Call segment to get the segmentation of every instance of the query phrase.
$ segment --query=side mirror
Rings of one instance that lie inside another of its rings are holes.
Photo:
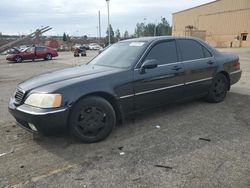
[[[155,59],[150,59],[145,61],[144,61],[142,65],[141,64],[140,73],[143,74],[144,74],[146,69],[153,69],[157,67],[158,65],[158,61]]]

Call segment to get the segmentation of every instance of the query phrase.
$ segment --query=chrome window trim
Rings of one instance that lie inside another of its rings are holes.
[[[206,60],[207,59],[208,60],[214,58],[212,57],[207,57],[209,58],[204,58],[192,60],[182,61],[171,63],[162,64],[157,66],[158,67],[162,67],[170,65],[178,64],[182,63],[186,63],[193,62],[201,60]],[[140,68],[136,68],[133,70],[140,70]]]
[[[204,44],[199,41],[192,39],[183,39],[186,40],[192,40],[197,42],[198,43],[207,50],[208,50],[211,55],[210,57],[206,57],[202,58],[189,60],[176,62],[172,63],[168,63],[159,65],[158,67],[174,64],[183,63],[196,61],[201,60],[211,59],[215,59],[214,53],[211,52],[210,49],[207,48]],[[140,62],[141,62],[145,55],[155,43],[158,43],[156,42],[152,42],[143,53],[141,57],[139,59],[137,63],[135,64],[134,69],[134,70],[138,70],[141,68],[136,68]],[[180,39],[173,39],[176,41],[176,45],[178,48],[178,40],[182,40]],[[170,40],[172,39],[168,39],[165,41]],[[163,40],[162,42],[164,42]],[[177,50],[178,52],[178,49]]]
[[[203,58],[190,60],[182,61],[182,63],[192,62],[202,60],[211,59],[215,57],[206,57],[208,58]]]
[[[128,94],[130,95],[125,95],[118,98],[122,99],[127,98],[134,96],[134,94]]]
[[[140,92],[133,94],[125,95],[118,98],[122,99],[131,97],[145,94],[154,92],[164,90],[173,88],[185,85],[187,85],[200,82],[204,81],[211,80],[214,78],[212,77],[208,77],[208,78],[197,80],[192,81],[185,83],[174,85],[166,87],[159,88],[151,90]]]
[[[142,94],[151,93],[156,91],[160,91],[163,90],[177,87],[182,86],[185,84],[183,83],[184,84],[179,84],[166,87],[155,89],[142,92],[136,93],[135,92],[135,96],[142,95]]]
[[[236,70],[238,71],[234,71],[229,73],[230,75],[242,72],[242,70]]]
[[[179,64],[183,62],[175,62],[173,63],[163,64],[156,66],[158,67],[162,67],[170,65]],[[133,69],[136,70],[140,70],[140,68],[135,68],[137,69]]]

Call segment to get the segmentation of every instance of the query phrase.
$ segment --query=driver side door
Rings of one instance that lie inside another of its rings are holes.
[[[31,47],[26,50],[24,55],[23,56],[24,60],[27,60],[35,58],[35,47]]]
[[[183,62],[179,62],[179,57],[177,49],[175,40],[169,40],[165,41],[162,41],[152,45],[146,54],[141,63],[135,68],[134,73],[134,81],[133,85],[135,94],[134,100],[135,106],[135,110],[145,109],[175,101],[179,99],[183,96],[184,86],[184,67],[182,63]],[[158,66],[154,68],[150,69],[145,69],[145,71],[141,71],[141,67],[146,60],[155,60],[158,62]]]

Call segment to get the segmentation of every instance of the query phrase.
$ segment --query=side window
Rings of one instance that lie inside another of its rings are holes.
[[[204,56],[205,58],[212,57],[211,53],[204,47],[203,48]]]
[[[36,47],[36,51],[43,51],[44,49],[44,47]]]
[[[31,47],[27,49],[26,52],[34,52],[35,48],[36,47]]]
[[[178,61],[177,53],[176,49],[176,45],[175,41],[166,41],[168,42],[163,42],[155,45],[150,51],[147,55],[145,59],[146,60],[151,59],[155,59],[159,61],[159,65],[164,64],[173,63]]]
[[[186,39],[182,39],[180,40],[179,41],[181,54],[182,56],[182,60],[185,61],[199,59],[204,58],[204,56],[203,47],[197,42],[193,40]]]

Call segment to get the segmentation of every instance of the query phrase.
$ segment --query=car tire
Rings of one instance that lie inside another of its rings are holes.
[[[92,143],[100,141],[106,138],[112,131],[116,123],[116,117],[115,112],[111,104],[106,100],[100,97],[96,96],[91,96],[81,99],[73,108],[69,120],[69,125],[70,131],[73,137],[83,142],[88,143]]]
[[[52,60],[52,55],[50,54],[46,54],[45,59],[46,60]]]
[[[15,59],[16,64],[17,63],[21,63],[23,60],[21,56],[16,56]]]
[[[227,94],[229,83],[229,81],[225,75],[221,73],[220,73],[214,77],[212,84],[209,90],[209,92],[207,98],[208,102],[214,103],[218,103],[223,101],[225,98]]]

